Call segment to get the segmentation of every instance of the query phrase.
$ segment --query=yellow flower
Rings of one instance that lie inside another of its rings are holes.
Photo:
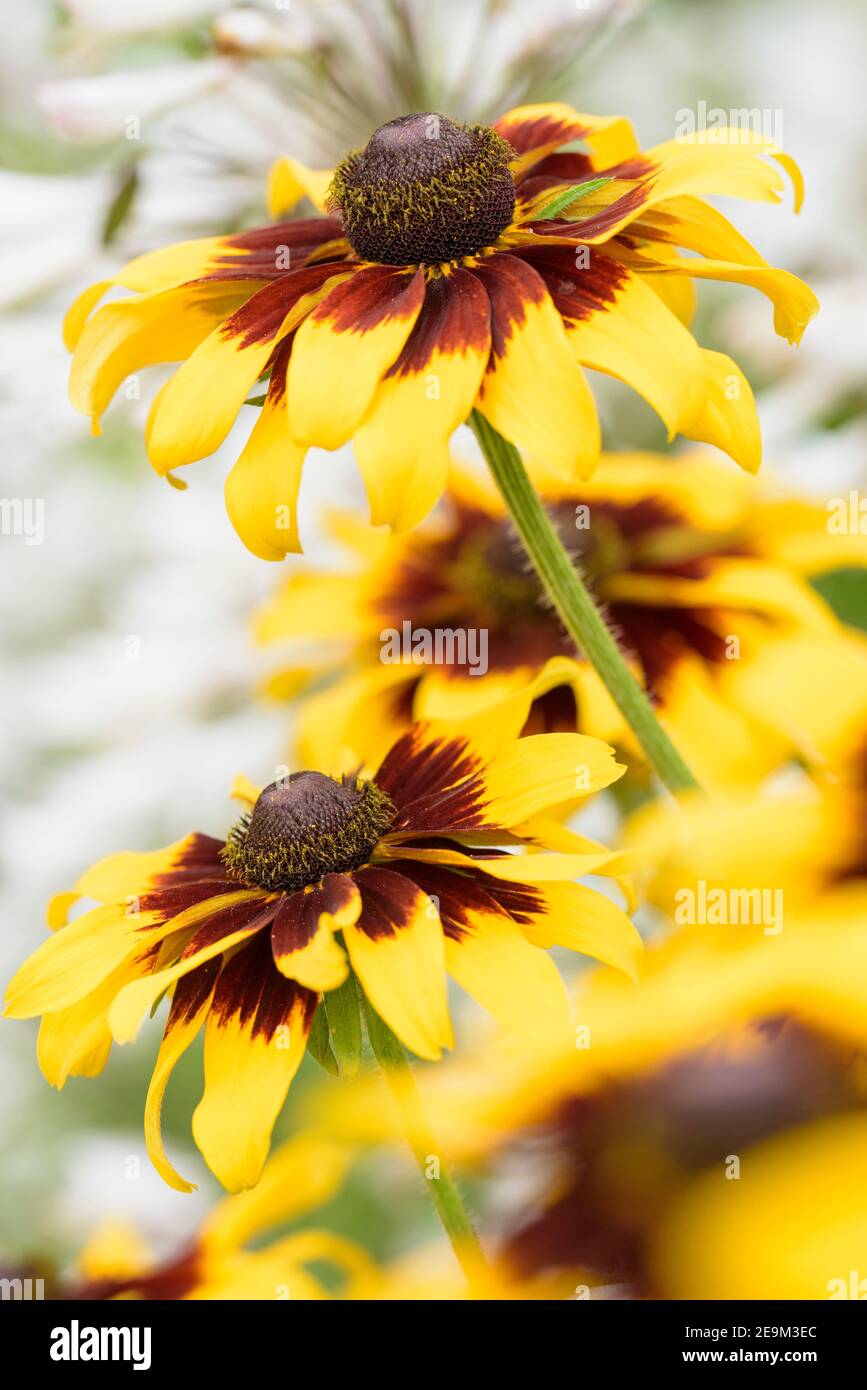
[[[213,454],[258,380],[269,378],[261,414],[226,484],[227,511],[248,548],[271,561],[300,549],[295,509],[304,456],[311,445],[333,450],[353,439],[374,522],[409,530],[432,509],[446,482],[449,438],[474,407],[523,450],[531,469],[569,481],[593,470],[601,444],[596,410],[582,365],[619,377],[650,401],[670,433],[715,443],[752,472],[760,461],[759,429],[749,384],[729,357],[700,348],[687,328],[693,280],[709,278],[752,284],[773,300],[776,330],[795,343],[818,306],[812,292],[794,276],[772,267],[701,195],[713,192],[775,203],[785,187],[778,163],[793,177],[798,205],[802,191],[796,166],[768,141],[739,131],[717,132],[714,143],[682,138],[641,153],[628,120],[588,116],[558,103],[516,108],[492,126],[459,126],[435,114],[405,116],[382,127],[332,175],[282,160],[271,175],[271,209],[280,214],[306,193],[327,215],[178,245],[146,254],[83,293],[68,313],[65,339],[72,350],[71,399],[95,424],[125,377],[155,363],[184,362],[154,401],[147,432],[149,458],[160,475]],[[95,308],[111,284],[133,291],[133,296]],[[582,140],[586,153],[557,151]]]
[[[703,1298],[827,1298],[861,1261],[867,1213],[862,1173],[866,1145],[864,1052],[867,1037],[867,884],[792,914],[781,936],[715,926],[691,927],[648,949],[638,988],[599,968],[582,976],[576,996],[577,1046],[528,1059],[497,1049],[450,1064],[423,1078],[426,1110],[449,1151],[513,1172],[519,1160],[523,1180],[509,1208],[501,1211],[503,1239],[488,1237],[499,1278],[519,1289],[542,1277],[570,1275],[573,1287],[613,1286],[620,1297]],[[376,1117],[363,1091],[338,1118],[344,1133],[372,1139]]]
[[[351,966],[372,1007],[415,1054],[434,1061],[453,1043],[446,991],[446,973],[528,1045],[570,1030],[566,991],[546,948],[557,945],[590,954],[634,975],[641,942],[627,915],[609,898],[571,880],[584,874],[620,874],[624,857],[569,833],[544,813],[609,785],[624,772],[605,743],[573,733],[518,740],[503,718],[470,734],[415,725],[394,745],[371,780],[299,771],[260,792],[244,790],[250,808],[223,841],[197,833],[154,853],[113,855],[95,865],[48,909],[54,934],[24,963],[9,986],[7,1013],[16,1018],[43,1015],[37,1055],[46,1078],[60,1087],[69,1075],[100,1073],[113,1040],[131,1042],[149,1012],[169,991],[173,997],[146,1104],[145,1129],[149,1154],[164,1179],[179,1190],[190,1190],[165,1156],[160,1130],[161,1102],[172,1068],[204,1024],[205,1087],[192,1121],[194,1137],[212,1171],[232,1191],[257,1182],[267,1155],[273,1126],[301,1060],[321,997],[346,982]],[[68,922],[69,909],[82,896],[100,904]],[[536,852],[508,853],[521,845]]]
[[[76,1262],[75,1283],[64,1290],[65,1296],[82,1299],[203,1300],[319,1300],[333,1297],[317,1271],[323,1264],[338,1272],[342,1280],[342,1297],[355,1297],[378,1279],[376,1268],[362,1249],[330,1230],[305,1227],[251,1250],[249,1245],[274,1228],[299,1217],[330,1200],[339,1190],[351,1156],[345,1147],[305,1133],[284,1144],[269,1161],[255,1191],[226,1198],[211,1211],[192,1240],[170,1258],[157,1262],[140,1234],[126,1222],[109,1221],[95,1232]]]
[[[673,801],[648,803],[629,818],[624,837],[648,899],[681,926],[694,923],[696,905],[701,901],[705,915],[722,926],[735,911],[748,922],[773,913],[775,900],[780,903],[779,917],[818,902],[846,913],[851,896],[867,883],[867,723],[863,714],[867,697],[867,655],[861,650],[861,669],[852,659],[833,668],[852,700],[860,697],[860,725],[846,729],[851,738],[837,764],[821,764],[823,775],[755,789],[748,793],[732,791],[709,799],[688,793]]]
[[[867,565],[865,539],[849,542],[841,556],[821,508],[789,505],[748,478],[702,456],[665,457],[648,454],[605,455],[591,482],[545,485],[544,496],[559,533],[655,700],[661,721],[704,785],[754,782],[794,751],[804,752],[790,704],[806,679],[816,684],[828,670],[825,649],[848,651],[839,625],[807,576],[845,561]],[[273,677],[269,689],[278,696],[312,685],[296,723],[301,757],[338,770],[379,754],[413,718],[463,719],[506,702],[522,707],[528,732],[580,729],[636,752],[628,729],[589,662],[579,659],[526,563],[499,496],[464,472],[453,472],[444,510],[418,531],[399,537],[376,534],[347,514],[334,513],[331,529],[353,556],[348,570],[293,574],[256,617],[258,640],[316,643],[324,658],[312,672],[290,668]],[[774,679],[774,654],[788,654],[793,635],[805,646],[801,681],[785,659],[783,675]],[[448,633],[452,644],[438,655],[417,645],[428,632]],[[383,661],[388,634],[402,636],[404,661]],[[822,710],[833,720],[828,696],[816,701],[813,727]],[[753,678],[755,661],[760,660],[763,680]]]

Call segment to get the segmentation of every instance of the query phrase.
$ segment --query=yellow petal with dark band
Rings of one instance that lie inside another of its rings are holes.
[[[570,1030],[570,1010],[564,984],[551,958],[530,944],[515,921],[480,884],[467,876],[416,863],[404,865],[404,870],[437,904],[445,935],[446,964],[450,975],[511,1034],[534,1046],[559,1042],[568,1046]]]
[[[473,270],[485,286],[491,303],[492,350],[490,364],[482,385],[478,407],[496,429],[523,451],[531,464],[536,463],[569,481],[590,473],[597,462],[601,444],[599,425],[594,400],[567,338],[565,328],[540,275],[525,262],[500,254],[490,257]]]
[[[180,361],[190,356],[217,326],[240,308],[256,289],[256,284],[245,282],[184,286],[111,303],[97,310],[88,320],[79,339],[72,362],[69,386],[70,401],[75,409],[92,417],[95,433],[99,428],[99,419],[122,382],[133,373],[155,364]]]
[[[225,481],[226,508],[235,530],[249,550],[263,560],[282,561],[288,553],[299,553],[302,549],[298,533],[297,501],[307,448],[293,441],[289,432],[285,381],[285,365],[275,364],[266,398],[247,443]]]
[[[425,289],[424,273],[383,266],[370,266],[356,271],[348,282],[334,289],[298,330],[290,360],[288,378],[290,428],[297,440],[333,450],[347,442],[364,418],[382,376],[399,355],[421,311]]]
[[[220,972],[206,1026],[204,1055],[205,1089],[193,1117],[193,1135],[209,1167],[229,1192],[252,1187],[258,1180],[267,1157],[273,1127],[304,1053],[318,997],[282,976],[274,969],[268,937],[264,936],[233,956]]]
[[[366,485],[373,525],[388,524],[400,532],[414,528],[439,500],[446,483],[449,466],[448,440],[456,428],[466,420],[473,406],[490,353],[490,311],[487,296],[476,277],[459,269],[429,281],[422,310],[400,355],[383,378],[354,442],[355,454]]]
[[[187,1193],[195,1190],[195,1185],[182,1178],[167,1158],[161,1132],[161,1111],[166,1088],[175,1065],[199,1032],[209,1009],[219,966],[217,960],[211,960],[179,980],[175,989],[164,1035],[152,1074],[145,1105],[144,1128],[147,1151],[154,1166],[166,1183],[176,1191]]]
[[[263,287],[194,350],[165,388],[151,423],[147,449],[152,466],[161,474],[212,454],[226,437],[248,393],[266,367],[276,344],[310,312],[340,277],[334,265],[305,268]]]
[[[324,991],[338,988],[346,978],[348,971],[346,956],[334,939],[334,933],[355,922],[361,910],[361,895],[352,878],[344,874],[327,874],[320,884],[284,897],[271,928],[271,938],[274,963],[282,974],[313,990]]]
[[[526,253],[531,264],[543,277],[554,302],[566,324],[569,342],[581,364],[621,379],[641,394],[663,419],[670,438],[698,413],[706,393],[704,364],[692,335],[640,278],[599,250],[589,252],[586,265],[578,266],[572,249],[558,247]]]
[[[176,931],[183,925],[202,925],[202,944],[189,945],[179,961],[123,988],[114,1000],[109,1012],[109,1028],[118,1044],[133,1041],[147,1013],[173,983],[192,970],[246,940],[267,925],[273,912],[263,908],[264,894],[257,890],[243,890],[201,903],[171,921],[168,928]],[[240,924],[232,929],[236,921]]]
[[[581,140],[590,148],[595,168],[604,168],[628,158],[638,152],[638,142],[630,121],[624,117],[599,117],[578,112],[568,104],[559,101],[527,105],[512,109],[497,121],[494,128],[516,151],[518,158],[512,170],[518,177],[560,146]]]
[[[454,1046],[447,1001],[444,942],[439,917],[434,902],[408,879],[388,869],[366,868],[354,874],[362,895],[362,912],[359,922],[344,929],[344,938],[353,967],[373,1007],[407,1047],[426,1060],[439,1060],[443,1048]]]

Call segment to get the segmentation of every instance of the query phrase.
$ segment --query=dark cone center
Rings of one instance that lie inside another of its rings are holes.
[[[222,855],[231,875],[243,882],[272,891],[295,891],[319,881],[326,873],[349,871],[367,862],[378,840],[394,820],[394,808],[389,798],[372,781],[360,782],[348,777],[339,782],[319,772],[298,772],[263,789],[251,813],[243,817],[230,832]]]
[[[331,205],[341,213],[347,238],[361,259],[388,264],[441,264],[471,256],[493,244],[514,218],[515,187],[509,164],[515,152],[491,127],[458,125],[434,113],[416,113],[390,122],[376,130],[363,150],[351,153],[336,170],[329,194]]]

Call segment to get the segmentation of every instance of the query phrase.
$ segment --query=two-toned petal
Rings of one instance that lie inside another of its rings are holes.
[[[344,939],[354,969],[370,1002],[386,1023],[414,1053],[428,1060],[438,1060],[444,1048],[454,1046],[447,1001],[444,940],[436,903],[413,882],[390,869],[364,868],[353,874],[363,897],[360,920],[344,928]]]
[[[288,379],[290,427],[295,438],[304,443],[334,450],[347,442],[364,418],[382,376],[398,357],[420,314],[426,290],[423,272],[384,266],[369,266],[355,271],[345,284],[338,285],[306,319],[297,333],[289,366]]]
[[[352,878],[344,874],[327,874],[319,884],[284,897],[280,904],[271,928],[271,942],[275,966],[282,974],[313,990],[322,991],[338,988],[349,972],[346,956],[334,939],[334,933],[356,922],[361,910],[361,893]]]
[[[562,319],[541,276],[528,263],[511,255],[497,254],[485,259],[473,270],[486,289],[491,305],[492,355],[481,386],[478,408],[498,431],[522,449],[531,465],[535,463],[567,480],[587,475],[596,464],[602,442],[594,400],[569,341]]]
[[[428,281],[422,310],[399,356],[383,377],[355,439],[355,454],[367,488],[373,525],[387,523],[400,532],[413,528],[433,508],[445,486],[449,467],[448,438],[470,415],[489,358],[491,342],[489,300],[479,280],[465,270],[457,269]]]
[[[197,1035],[205,1020],[210,1006],[219,969],[219,959],[213,958],[181,977],[175,986],[164,1034],[151,1078],[145,1105],[144,1126],[147,1151],[155,1168],[169,1186],[180,1192],[191,1192],[195,1186],[179,1175],[166,1155],[161,1132],[161,1117],[164,1094],[175,1065]]]
[[[268,1152],[273,1127],[305,1050],[319,996],[275,971],[268,936],[264,935],[225,962],[219,976],[206,1022],[204,1056],[205,1090],[193,1117],[193,1136],[209,1167],[230,1192],[253,1186],[259,1180]]]
[[[494,128],[513,147],[518,157],[512,167],[517,179],[561,146],[578,141],[586,142],[596,168],[604,168],[628,158],[639,150],[638,143],[631,122],[626,117],[600,117],[578,112],[568,104],[559,101],[526,105],[512,109],[496,122]]]
[[[224,440],[249,392],[266,367],[277,343],[297,326],[339,278],[339,267],[323,265],[308,267],[274,281],[256,292],[193,351],[164,389],[150,425],[148,452],[153,467],[161,474],[212,454]]]
[[[274,363],[266,398],[246,445],[226,479],[224,488],[227,512],[238,535],[251,552],[263,560],[280,561],[289,553],[301,551],[297,517],[297,504],[306,447],[297,443],[290,435],[287,410],[286,377],[288,350],[279,349]]]

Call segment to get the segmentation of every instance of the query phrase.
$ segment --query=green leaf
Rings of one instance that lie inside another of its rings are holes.
[[[114,240],[124,222],[130,214],[138,187],[138,173],[135,164],[122,183],[109,209],[103,226],[102,241],[104,245],[109,246]]]
[[[361,1063],[362,1035],[359,990],[354,974],[350,974],[338,989],[329,991],[325,996],[324,1006],[327,1014],[331,1045],[341,1077],[352,1078],[358,1074]]]
[[[264,404],[267,397],[267,392],[260,395],[250,397],[245,400],[244,404],[254,406],[261,408]]]
[[[840,621],[867,633],[867,569],[852,567],[830,571],[811,579],[812,585],[831,607]]]
[[[611,181],[611,176],[606,176],[561,190],[536,215],[535,220],[548,220],[556,218],[560,212],[575,202],[585,197]]]
[[[319,1006],[316,1011],[307,1044],[307,1050],[320,1065],[330,1074],[335,1076],[339,1074],[338,1065],[331,1048],[328,1021],[325,1009]]]

